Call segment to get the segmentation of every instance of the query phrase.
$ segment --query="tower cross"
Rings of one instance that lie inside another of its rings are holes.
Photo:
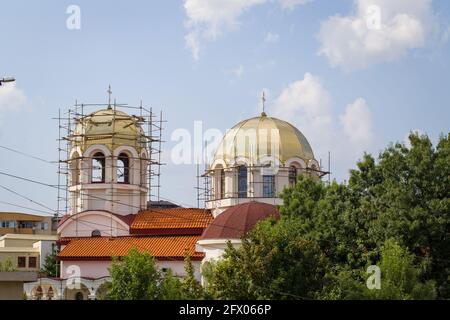
[[[108,99],[108,107],[111,107],[111,97],[112,93],[111,86],[110,84],[107,91],[108,95],[109,98]]]
[[[265,90],[264,92],[263,90],[261,99],[262,101],[262,114],[261,114],[262,116],[266,116],[265,109],[265,104],[266,100],[265,95]]]

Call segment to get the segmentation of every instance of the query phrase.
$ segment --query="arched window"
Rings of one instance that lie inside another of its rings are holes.
[[[75,295],[75,300],[84,300],[84,296],[82,292],[77,292]]]
[[[291,166],[289,169],[289,184],[290,186],[294,186],[296,184],[297,180],[297,168],[295,166]]]
[[[92,177],[91,182],[94,183],[104,183],[105,181],[105,157],[103,153],[99,152],[93,156],[92,161]]]
[[[53,300],[52,299],[54,296],[54,292],[52,287],[49,287],[48,291],[47,292],[47,296],[49,300]]]
[[[125,153],[121,153],[118,157],[117,164],[117,182],[120,183],[128,184],[130,183],[129,176],[129,158]]]
[[[225,198],[225,173],[224,169],[221,169],[220,172],[220,198],[223,199]]]
[[[247,167],[244,165],[242,165],[238,167],[238,197],[241,198],[246,198],[247,196]]]
[[[101,231],[97,229],[96,229],[92,231],[91,236],[94,237],[101,237]]]
[[[38,286],[36,289],[35,293],[35,297],[37,300],[41,300],[43,296],[43,290],[41,286]]]

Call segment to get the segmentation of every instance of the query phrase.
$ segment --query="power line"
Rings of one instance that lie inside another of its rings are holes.
[[[54,162],[38,157],[21,151],[8,147],[1,145],[0,144],[0,148],[22,155],[27,157],[32,158],[39,161],[54,165],[56,165],[56,162]]]
[[[49,210],[56,212],[55,210],[41,203],[27,197],[9,188],[2,185],[0,185],[0,189],[1,188],[18,196],[29,201],[42,207]]]
[[[47,214],[55,214],[50,212],[41,210],[28,207],[4,201],[0,201],[0,203],[5,204],[7,205],[21,208],[38,212]]]

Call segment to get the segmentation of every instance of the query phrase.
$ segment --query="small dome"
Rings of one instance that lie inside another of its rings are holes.
[[[263,112],[261,116],[248,119],[240,122],[227,132],[218,148],[214,157],[214,161],[220,159],[224,161],[227,165],[239,158],[246,158],[251,160],[251,162],[256,164],[264,156],[276,157],[282,163],[291,158],[298,157],[302,159],[306,162],[314,158],[313,150],[306,138],[296,127],[285,121],[275,118],[266,116]],[[273,145],[277,146],[279,150],[272,150]],[[278,139],[272,143],[273,138]]]
[[[252,201],[247,203],[236,205],[226,210],[213,220],[213,222],[206,228],[199,240],[218,239],[240,239],[246,235],[256,224],[259,221],[270,217],[279,218],[279,214],[275,206],[264,203]]]
[[[97,111],[77,120],[76,128],[71,140],[72,146],[80,146],[83,151],[92,145],[99,144],[104,145],[112,150],[119,146],[131,146],[139,150],[145,147],[147,140],[144,132],[139,123],[142,120],[138,117],[129,115],[121,111],[115,110],[109,108]]]

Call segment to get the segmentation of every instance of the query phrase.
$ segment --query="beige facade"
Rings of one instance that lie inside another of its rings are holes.
[[[37,272],[0,272],[0,300],[22,300],[24,297],[24,283],[28,282],[37,281]]]
[[[35,234],[42,235],[56,235],[56,221],[50,216],[44,216],[21,213],[13,212],[0,212],[0,235],[11,234],[27,234],[31,235]]]
[[[13,268],[18,271],[39,271],[42,267],[47,255],[51,254],[55,247],[57,238],[57,235],[34,235],[12,234],[8,234],[0,237],[0,264],[5,265],[9,260],[11,263]]]

